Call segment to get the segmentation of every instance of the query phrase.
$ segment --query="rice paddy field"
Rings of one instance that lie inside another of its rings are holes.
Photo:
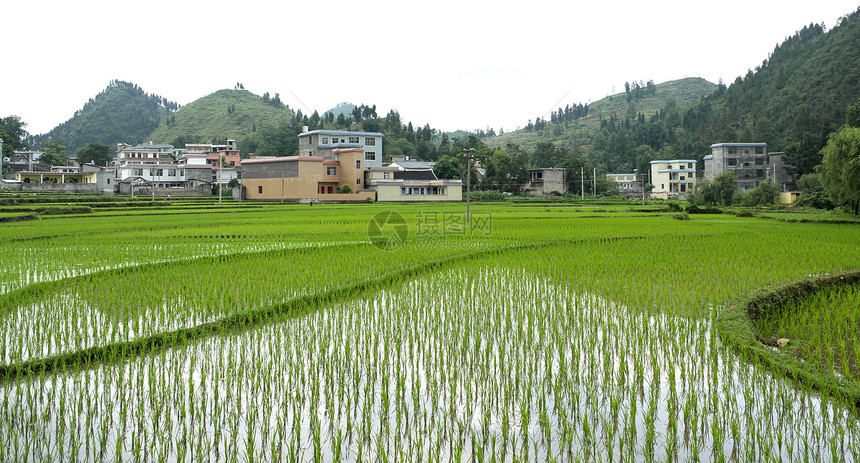
[[[0,461],[332,462],[821,461],[860,462],[860,412],[827,390],[814,390],[743,357],[723,343],[714,323],[723,306],[760,288],[860,267],[860,226],[853,223],[789,222],[724,214],[692,215],[684,221],[648,206],[573,204],[473,204],[471,223],[465,221],[463,205],[351,205],[187,204],[126,208],[101,205],[84,214],[70,213],[0,224]],[[860,302],[856,286],[822,292],[758,324],[758,330],[805,341],[799,355],[856,385]]]

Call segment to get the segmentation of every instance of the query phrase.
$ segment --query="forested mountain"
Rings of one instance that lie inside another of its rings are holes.
[[[178,109],[179,105],[157,95],[145,93],[138,85],[127,82],[115,80],[103,91],[90,100],[67,121],[45,134],[33,136],[29,142],[38,147],[50,142],[59,143],[66,146],[69,153],[73,153],[93,142],[114,145],[119,142],[140,143],[163,121],[167,120],[171,112]]]
[[[667,98],[661,108],[645,107],[645,102],[661,93],[663,86],[686,82],[690,79],[658,85],[656,91],[648,85],[635,84],[622,93],[589,105],[569,105],[554,112],[549,120],[539,119],[529,122],[527,128],[484,140],[491,146],[504,146],[510,142],[529,148],[544,143],[584,152],[590,164],[605,172],[630,171],[634,168],[645,169],[651,159],[693,158],[701,161],[712,143],[729,142],[767,142],[771,151],[787,151],[797,174],[807,173],[820,162],[819,150],[825,145],[827,135],[845,122],[845,108],[860,98],[860,13],[855,12],[840,19],[839,24],[829,32],[816,23],[806,26],[780,44],[760,66],[739,77],[728,87],[721,83],[705,95],[685,105],[679,97]],[[578,113],[568,108],[578,108]]]

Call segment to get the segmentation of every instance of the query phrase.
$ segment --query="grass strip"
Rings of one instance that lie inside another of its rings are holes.
[[[831,397],[843,402],[856,414],[860,414],[860,385],[836,375],[819,367],[763,343],[754,326],[755,320],[779,310],[789,302],[801,300],[816,292],[835,286],[855,284],[860,283],[860,270],[852,270],[836,274],[812,277],[762,289],[728,304],[716,318],[716,327],[722,341],[738,353],[746,361],[766,367],[777,375],[787,378],[800,386],[820,392],[825,397]]]

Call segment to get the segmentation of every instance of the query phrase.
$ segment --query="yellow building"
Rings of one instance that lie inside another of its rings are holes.
[[[373,191],[365,190],[364,183],[364,150],[360,148],[333,149],[330,160],[320,156],[294,156],[245,160],[241,160],[242,180],[246,199],[271,200],[287,199],[292,200],[313,199],[323,201],[361,201],[375,196]],[[349,185],[352,192],[345,194],[337,193],[345,185]]]
[[[685,196],[686,193],[694,191],[696,183],[696,160],[656,160],[651,162],[651,182],[654,187],[652,191],[652,196],[665,199],[671,197]]]
[[[376,200],[382,202],[424,202],[459,201],[463,200],[462,191],[463,187],[461,179],[438,179],[430,168],[410,170],[395,164],[387,167],[373,167],[365,172],[368,187],[376,191]]]

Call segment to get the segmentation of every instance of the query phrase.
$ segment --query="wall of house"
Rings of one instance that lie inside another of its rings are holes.
[[[425,195],[405,195],[401,194],[401,189],[404,185],[392,184],[394,185],[377,185],[377,201],[382,202],[418,202],[463,201],[462,185],[442,185],[445,189],[446,194],[442,195],[435,195],[431,194]]]

